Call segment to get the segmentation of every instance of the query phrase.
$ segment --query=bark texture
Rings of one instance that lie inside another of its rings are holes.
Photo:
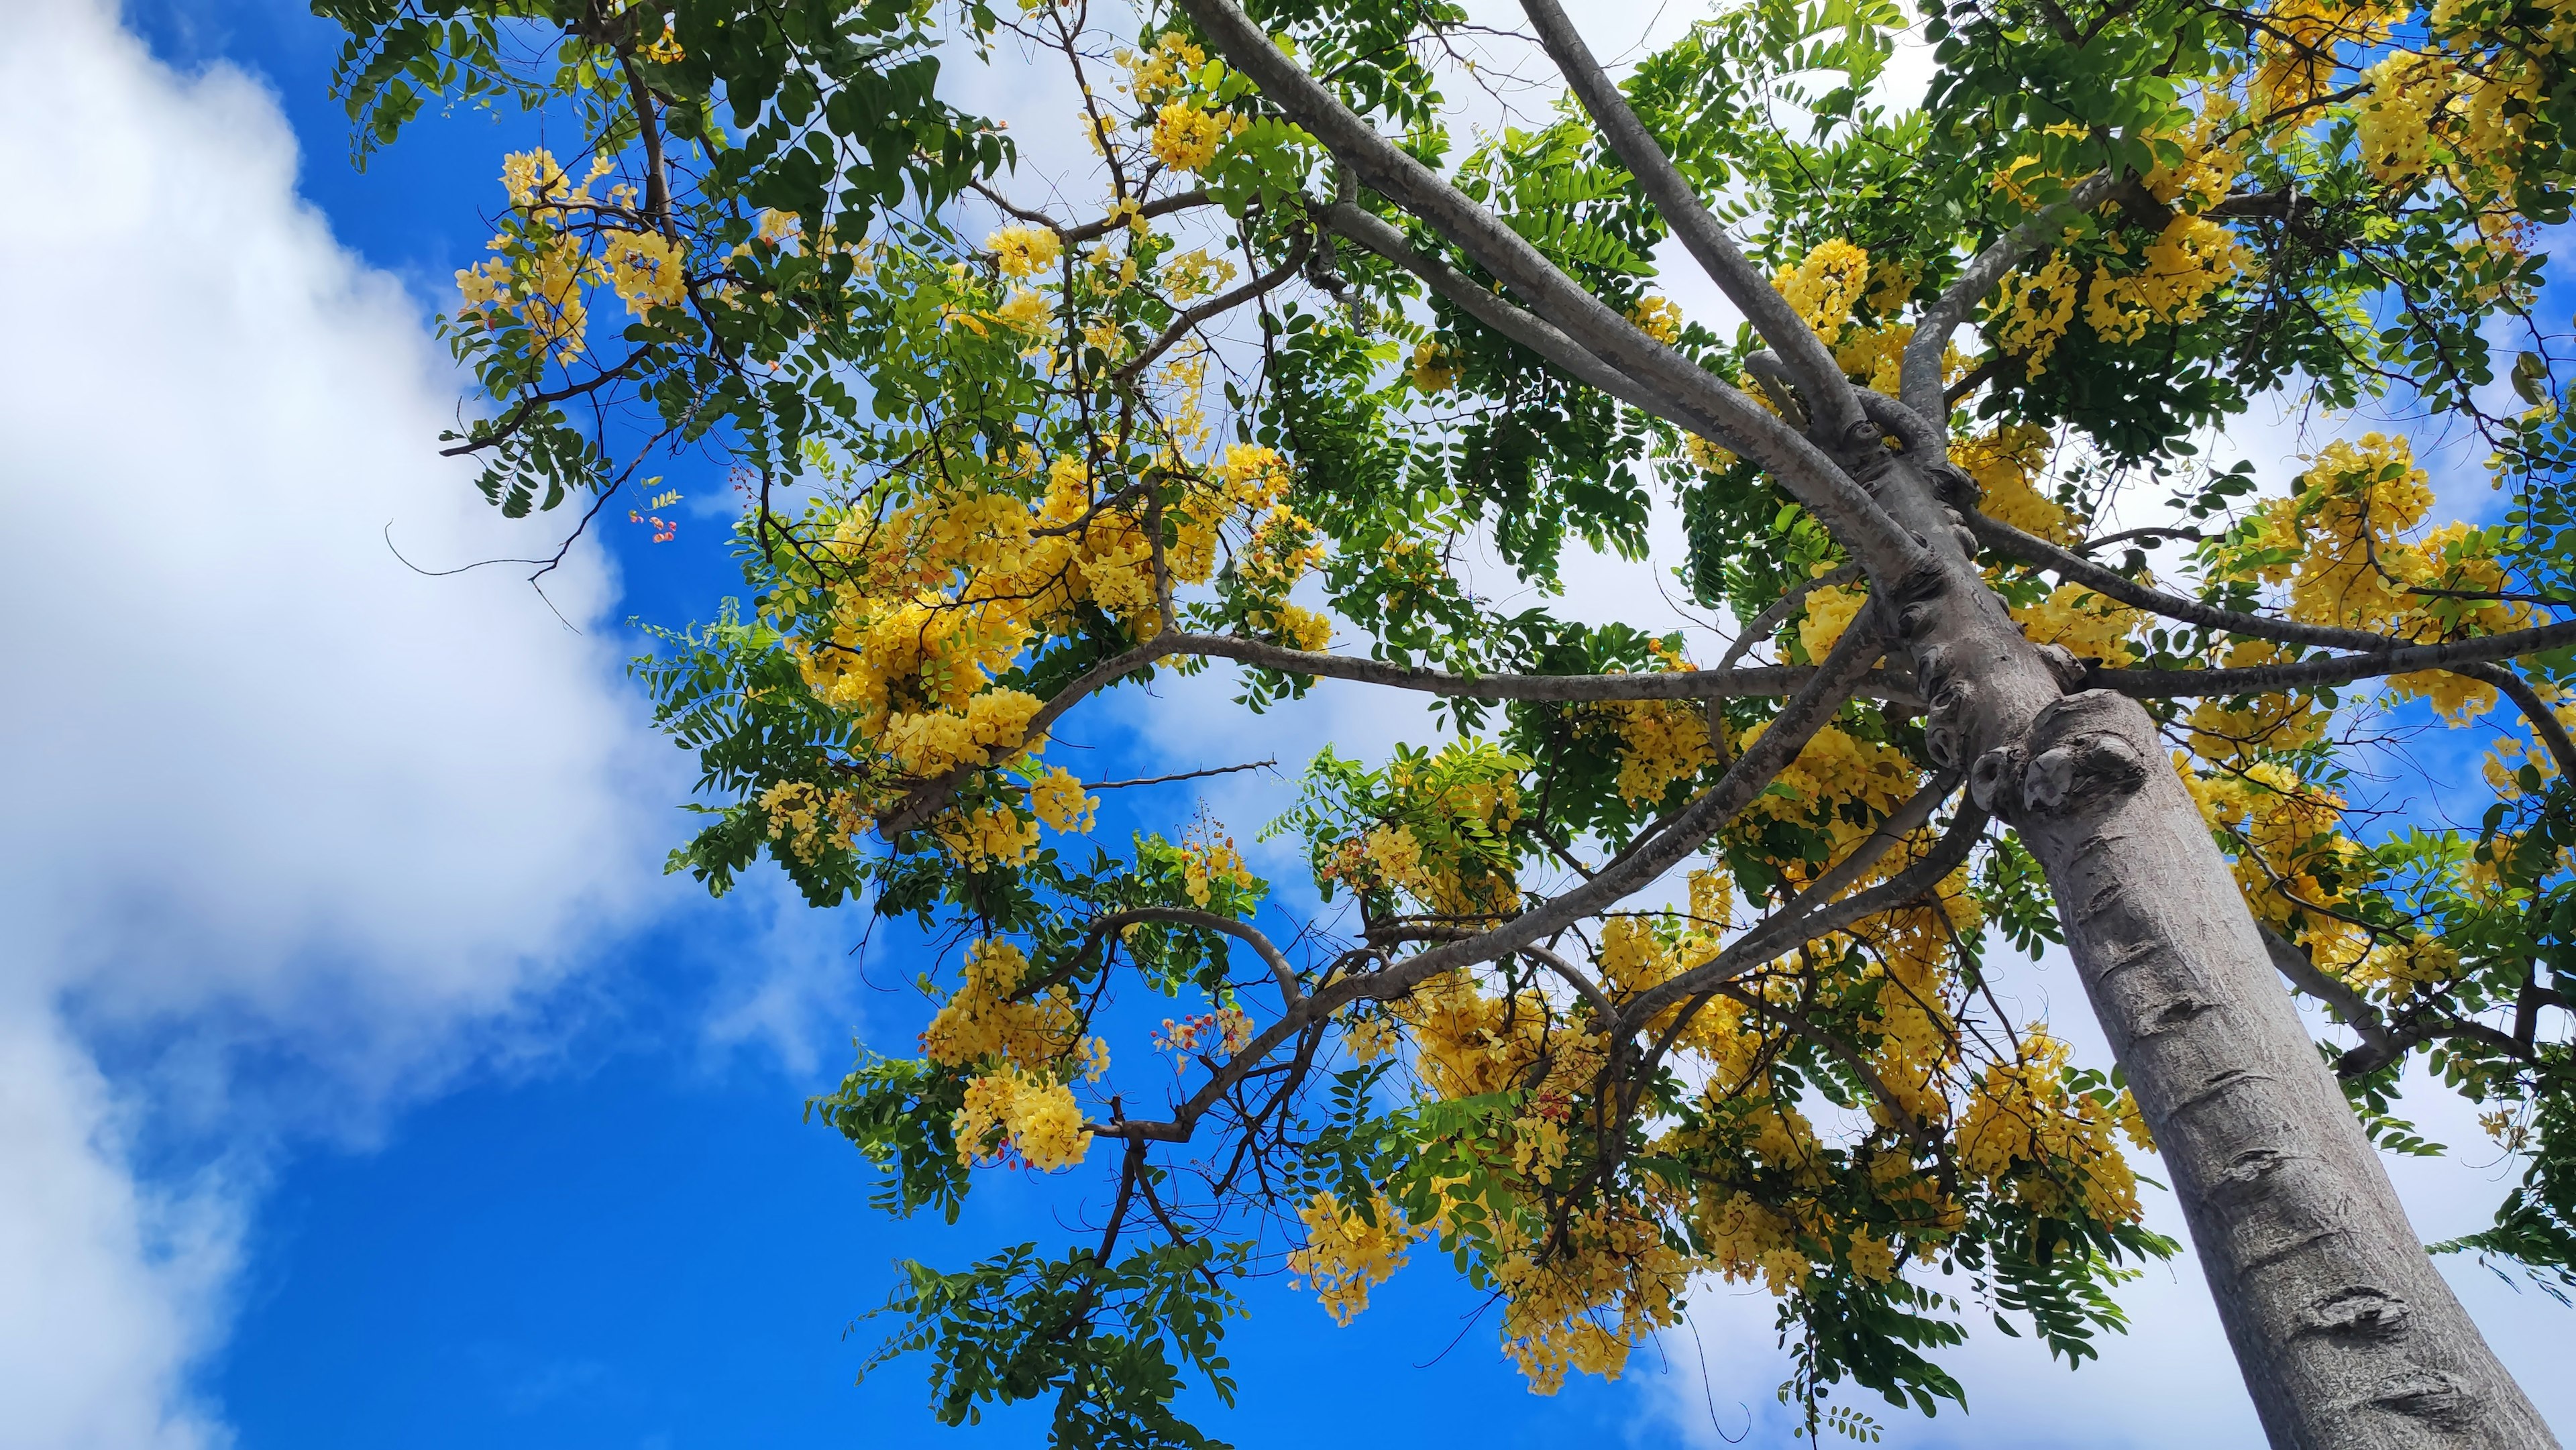
[[[2542,1447],[2557,1443],[2422,1250],[2383,1167],[2273,974],[2262,937],[2144,710],[2127,698],[2099,689],[2069,696],[2042,712],[2024,745],[2016,820],[2047,874],[2088,996],[2157,1140],[2250,1393],[2273,1446],[2308,1450],[2396,1450],[2405,1447]]]
[[[1974,568],[1975,541],[1960,522],[1968,482],[1944,464],[1887,463],[1882,455],[1852,460],[1887,509],[1924,541],[1931,562],[1879,587],[1890,592],[1928,710],[1927,751],[1945,768],[1967,768],[1975,803],[2012,821],[2044,869],[2088,996],[2155,1136],[2252,1399],[2275,1450],[2540,1450],[2558,1443],[2423,1252],[2383,1167],[2275,976],[2257,925],[2151,720],[2135,701],[2107,689],[2067,694],[2084,673],[2063,651],[2030,644]]]

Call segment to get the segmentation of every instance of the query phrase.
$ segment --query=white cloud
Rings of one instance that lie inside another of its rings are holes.
[[[270,1143],[289,1135],[364,1136],[388,1109],[505,1049],[544,990],[582,963],[582,940],[644,907],[664,827],[631,804],[677,798],[618,673],[613,633],[574,634],[508,569],[432,581],[404,570],[378,535],[389,521],[412,557],[442,564],[527,551],[530,530],[504,530],[430,446],[456,391],[411,299],[343,250],[294,191],[296,146],[272,96],[232,69],[184,77],[154,62],[100,0],[13,0],[0,57],[0,263],[17,280],[0,380],[1,607],[11,621],[0,751],[18,766],[0,830],[0,1398],[0,1446],[186,1446],[221,1442],[220,1421],[188,1396],[188,1373],[222,1334],[225,1286]],[[598,555],[581,551],[550,591],[567,619],[592,623],[614,593]],[[252,1096],[236,1066],[289,1087]]]

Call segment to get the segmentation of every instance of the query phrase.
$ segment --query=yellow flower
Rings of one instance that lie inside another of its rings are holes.
[[[993,233],[986,239],[986,247],[994,256],[1001,274],[1006,278],[1021,279],[1042,273],[1053,267],[1061,255],[1061,240],[1052,229],[1011,225]]]
[[[1004,303],[992,314],[995,320],[1013,329],[1034,336],[1047,332],[1052,320],[1052,307],[1042,294],[1026,289],[1015,289]]]
[[[1080,781],[1069,771],[1061,767],[1053,767],[1029,786],[1029,804],[1034,813],[1049,826],[1068,833],[1086,832],[1092,827],[1098,802],[1083,791]]]
[[[1412,355],[1410,367],[1410,381],[1416,390],[1427,395],[1436,395],[1455,387],[1459,372],[1458,360],[1452,350],[1434,341],[1426,340],[1417,344]]]
[[[1153,154],[1168,167],[1184,171],[1198,171],[1212,159],[1228,133],[1227,124],[1190,101],[1168,103],[1159,109],[1153,128],[1150,143]]]
[[[1666,345],[1675,344],[1681,333],[1684,319],[1679,307],[1669,299],[1661,296],[1647,296],[1629,309],[1626,316],[1649,336]]]
[[[1408,1246],[1425,1232],[1407,1223],[1400,1211],[1380,1196],[1365,1215],[1357,1209],[1345,1209],[1331,1192],[1319,1192],[1297,1211],[1307,1230],[1307,1242],[1287,1258],[1290,1273],[1308,1278],[1335,1324],[1346,1325],[1366,1308],[1372,1289],[1406,1264]]]
[[[963,1104],[952,1120],[961,1162],[972,1165],[982,1157],[983,1145],[998,1132],[1003,1152],[1015,1152],[1033,1168],[1048,1172],[1078,1164],[1087,1154],[1093,1134],[1083,1127],[1083,1117],[1068,1085],[1016,1071],[969,1079]]]
[[[678,306],[686,296],[684,271],[685,245],[653,232],[624,232],[613,235],[604,258],[614,290],[634,314],[642,315],[652,308]]]
[[[1866,590],[1855,587],[1828,585],[1815,588],[1808,595],[1803,619],[1800,625],[1800,642],[1811,660],[1822,661],[1868,601]]]
[[[1811,327],[1830,341],[1850,321],[1852,309],[1869,288],[1870,266],[1867,252],[1838,237],[1815,246],[1797,268],[1783,268],[1773,277],[1773,285]]]

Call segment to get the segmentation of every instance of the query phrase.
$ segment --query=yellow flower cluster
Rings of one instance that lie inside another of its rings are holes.
[[[1074,1059],[1086,1063],[1094,1076],[1107,1065],[1106,1045],[1099,1040],[1081,1037],[1079,1016],[1070,993],[1061,985],[1027,997],[1017,995],[1029,969],[1025,954],[1014,944],[997,938],[975,942],[967,952],[963,982],[920,1035],[922,1054],[933,1062],[952,1067],[996,1062],[1025,1071],[1052,1069]]]
[[[901,784],[1009,762],[1042,747],[1029,730],[1041,703],[1031,693],[993,683],[1043,641],[1079,632],[1083,605],[1095,606],[1143,632],[1157,612],[1156,553],[1130,488],[1121,500],[1105,500],[1081,460],[1067,456],[1043,465],[1032,450],[982,460],[951,455],[935,478],[908,478],[887,486],[914,489],[892,506],[855,505],[827,520],[817,553],[829,563],[823,608],[810,613],[789,646],[815,699],[843,713]],[[1277,506],[1289,483],[1284,459],[1270,449],[1236,444],[1205,466],[1168,447],[1148,476],[1180,482],[1162,514],[1169,533],[1160,563],[1173,586],[1204,584],[1215,574],[1221,528]],[[1036,823],[995,807],[978,813],[952,812],[934,825],[964,860],[1017,860],[1035,840]],[[1089,818],[1078,787],[1066,776],[1032,794],[1029,807],[1061,830]],[[1302,611],[1287,624],[1307,642],[1317,633]],[[1290,550],[1302,568],[1317,555]]]
[[[2096,334],[2111,342],[2130,343],[2140,340],[2152,322],[2191,323],[2204,315],[2207,297],[2253,265],[2251,254],[2220,224],[2201,216],[2176,216],[2144,250],[2138,271],[2114,275],[2107,266],[2097,269],[2087,295],[2086,320]]]
[[[1455,741],[1430,759],[1401,761],[1388,772],[1389,798],[1380,805],[1387,818],[1322,853],[1317,868],[1318,883],[1339,882],[1357,892],[1394,891],[1408,893],[1432,914],[1453,918],[1496,916],[1517,909],[1521,893],[1512,866],[1499,845],[1521,818],[1521,798],[1515,773],[1526,764],[1487,745]]]
[[[1660,800],[1675,783],[1693,777],[1717,759],[1709,733],[1706,708],[1698,702],[1675,700],[1602,702],[1587,709],[1577,725],[1584,733],[1615,731],[1620,743],[1619,770],[1616,787],[1623,801],[1636,805]],[[1695,668],[1673,651],[1658,647],[1655,652],[1660,672],[1687,671]]]
[[[1096,815],[1097,799],[1085,793],[1079,780],[1063,767],[1052,767],[1031,783],[1028,793],[1029,808],[1047,825],[1057,830],[1077,834],[1090,831]]]
[[[2385,38],[2391,23],[2404,17],[2405,8],[2373,0],[2353,5],[2342,0],[2275,0],[2264,15],[2258,67],[2248,86],[2256,110],[2272,118],[2310,108],[2334,89],[2340,54],[2373,46]]]
[[[1888,814],[1920,786],[1920,771],[1904,751],[1891,745],[1863,740],[1830,723],[1819,729],[1792,763],[1775,780],[1775,789],[1758,798],[1745,812],[1746,825],[1755,825],[1753,817],[1805,821],[1817,818],[1837,835],[1837,854],[1875,829],[1850,822],[1847,807],[1857,805],[1878,818]],[[1766,722],[1747,728],[1739,738],[1739,749],[1749,748],[1768,727]]]
[[[1211,903],[1214,887],[1223,886],[1230,892],[1249,889],[1258,881],[1245,864],[1231,837],[1211,828],[1182,843],[1185,890],[1195,904],[1204,908]]]
[[[1773,285],[1807,324],[1830,341],[1851,321],[1853,308],[1870,290],[1870,264],[1867,252],[1845,240],[1833,238],[1813,248],[1796,268],[1782,268],[1772,277]]]
[[[1156,158],[1173,170],[1197,172],[1206,166],[1229,135],[1241,126],[1240,118],[1211,113],[1194,102],[1185,100],[1165,104],[1157,111],[1149,143]]]
[[[2205,761],[2241,764],[2254,759],[2257,752],[2295,749],[2321,738],[2329,717],[2312,694],[2283,691],[2240,702],[2215,697],[2198,702],[2189,718],[2191,751]],[[2263,639],[2233,641],[2221,661],[2226,667],[2239,668],[2272,663],[2284,657],[2284,647]]]
[[[2400,1003],[2423,989],[2447,983],[2459,974],[2460,960],[2457,951],[2433,935],[2419,935],[2408,940],[2378,942],[2343,974],[2350,984]]]
[[[801,861],[814,862],[827,847],[845,848],[873,822],[854,794],[846,791],[829,791],[801,782],[780,782],[766,789],[756,801],[767,822],[769,837],[787,842],[791,852]]]
[[[1455,387],[1459,374],[1459,363],[1454,351],[1435,341],[1426,340],[1417,344],[1412,353],[1409,368],[1409,380],[1416,390],[1426,395],[1437,395]]]
[[[1518,1088],[1529,1069],[1547,1056],[1552,1016],[1545,1001],[1532,991],[1509,998],[1486,997],[1466,972],[1451,972],[1435,978],[1389,1009],[1416,1046],[1416,1073],[1434,1096],[1447,1101]]]
[[[2096,1220],[2134,1222],[2142,1216],[2134,1175],[2112,1134],[2122,1130],[2142,1148],[2151,1146],[2141,1119],[2124,1091],[2114,1108],[2066,1087],[2067,1046],[2047,1035],[2044,1025],[2029,1028],[2018,1045],[2017,1062],[1991,1064],[1980,1080],[1957,1134],[1960,1165],[2042,1213],[2060,1214],[2079,1204]]]
[[[1184,302],[1212,294],[1232,281],[1238,270],[1231,261],[1209,255],[1205,247],[1170,256],[1163,264],[1160,274],[1161,284],[1173,299]]]
[[[1685,320],[1679,306],[1668,298],[1650,294],[1627,310],[1626,316],[1651,338],[1669,346],[1678,341]]]
[[[2099,659],[2114,667],[2125,667],[2136,660],[2128,638],[2147,623],[2147,615],[2074,584],[2061,584],[2045,599],[2028,606],[2011,607],[2010,613],[2034,643],[2062,645],[2080,659]]]
[[[2003,303],[1994,332],[1995,341],[2005,354],[2019,358],[2026,373],[2035,379],[2044,372],[2048,359],[2073,320],[2081,280],[2075,265],[2063,253],[2055,253],[2027,276],[2017,271],[2006,278],[2002,290]]]
[[[1335,1324],[1346,1325],[1367,1307],[1372,1290],[1407,1263],[1409,1246],[1428,1231],[1409,1224],[1399,1210],[1381,1196],[1368,1213],[1341,1204],[1333,1193],[1319,1192],[1297,1211],[1306,1229],[1306,1243],[1288,1256],[1288,1271],[1309,1281]]]
[[[2289,614],[2303,621],[2428,639],[2450,632],[2489,633],[2521,627],[2531,615],[2527,606],[2495,603],[2466,608],[2415,591],[2422,587],[2489,591],[2502,587],[2501,569],[2470,545],[2471,531],[2458,524],[2412,538],[2435,501],[2428,475],[2414,464],[2408,439],[2371,432],[2356,441],[2336,440],[2319,453],[2301,477],[2296,496],[2267,503],[2224,565],[2232,575],[2289,584]]]
[[[613,165],[605,155],[597,159],[588,175],[576,183],[544,148],[504,156],[502,178],[512,204],[514,225],[494,237],[489,246],[496,258],[454,274],[462,302],[457,317],[497,328],[514,321],[534,334],[534,351],[569,361],[583,350],[588,319],[586,293],[591,286],[606,283],[635,315],[682,304],[686,297],[685,245],[658,232],[602,226],[576,231],[575,222],[592,223],[631,209],[632,187],[615,186],[606,197],[593,196],[592,188]]]
[[[1953,463],[1971,476],[1980,489],[1979,511],[2024,531],[2062,545],[2076,543],[2077,529],[2067,510],[2038,489],[2037,481],[2048,463],[2052,445],[2047,431],[2030,423],[2010,422],[1953,443],[1950,456]]]
[[[1068,1084],[1013,1070],[971,1079],[952,1124],[959,1146],[960,1161],[970,1166],[987,1158],[986,1145],[999,1135],[991,1154],[1006,1161],[1012,1154],[1039,1171],[1053,1171],[1077,1165],[1086,1157],[1092,1138]]]
[[[1811,661],[1822,661],[1847,630],[1850,623],[1867,603],[1869,596],[1864,588],[1825,584],[1810,591],[1799,629],[1799,643]]]
[[[1176,32],[1164,32],[1153,50],[1142,55],[1121,50],[1115,58],[1128,73],[1127,89],[1142,106],[1154,107],[1174,93],[1188,87],[1208,60],[1203,50]]]
[[[1597,706],[1599,713],[1613,723],[1622,746],[1616,787],[1622,799],[1633,805],[1661,800],[1674,783],[1692,778],[1715,761],[1704,706],[1691,701],[1622,701]]]
[[[932,822],[933,831],[941,846],[959,865],[973,872],[997,864],[1016,864],[1024,860],[1039,841],[1039,824],[1002,805],[991,805],[976,809],[954,809],[940,813]]]
[[[998,270],[1005,278],[1022,279],[1045,274],[1055,266],[1062,254],[1061,240],[1054,230],[1044,227],[1010,226],[995,232],[986,239],[986,249],[994,256]]]
[[[2190,771],[2188,760],[2178,757],[2177,764],[2211,828],[2222,831],[2238,847],[2231,869],[2257,918],[2293,934],[2322,969],[2337,973],[2360,958],[2368,944],[2359,926],[2304,906],[2332,908],[2340,897],[2319,878],[2341,876],[2362,850],[2339,830],[2344,803],[2342,798],[2303,780],[2286,765],[2272,759],[2205,777]]]
[[[1680,1321],[1680,1297],[1696,1264],[1668,1244],[1657,1220],[1622,1204],[1604,1203],[1570,1217],[1563,1244],[1544,1256],[1507,1222],[1495,1235],[1499,1257],[1492,1272],[1505,1300],[1501,1329],[1506,1353],[1538,1394],[1556,1394],[1571,1369],[1615,1379],[1622,1371],[1632,1344]]]

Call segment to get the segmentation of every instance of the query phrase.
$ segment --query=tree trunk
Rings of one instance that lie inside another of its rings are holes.
[[[2407,1221],[2390,1181],[2273,971],[2249,908],[2143,708],[2107,690],[2065,694],[2076,674],[2064,652],[2031,645],[1973,568],[1974,546],[1932,496],[1966,486],[1954,469],[1892,466],[1881,453],[1852,460],[1883,502],[1930,546],[1938,564],[1886,582],[1928,706],[1927,749],[1944,766],[1968,765],[1977,800],[2016,825],[2046,873],[2087,995],[2155,1137],[2249,1391],[2275,1450],[2399,1450],[2399,1446],[2531,1450],[2558,1443],[2438,1274]]]
[[[2242,1372],[2272,1445],[2282,1448],[2549,1447],[2557,1443],[2422,1250],[2382,1166],[2276,977],[2251,916],[2195,805],[2138,704],[2104,690],[2062,699],[2034,721],[2016,822],[2047,874],[2083,985],[2160,1148]]]

